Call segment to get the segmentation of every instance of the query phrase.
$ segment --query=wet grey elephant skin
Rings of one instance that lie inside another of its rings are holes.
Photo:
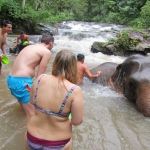
[[[101,76],[100,76],[95,79],[90,79],[93,81],[92,82],[104,85],[104,86],[108,85],[113,89],[119,93],[121,93],[130,101],[134,103],[139,111],[146,117],[150,117],[150,56],[143,56],[138,54],[136,55],[132,55],[127,58],[122,64],[115,64],[110,62],[102,64],[90,70],[93,73],[97,73],[95,72],[99,70],[103,72],[102,73]]]

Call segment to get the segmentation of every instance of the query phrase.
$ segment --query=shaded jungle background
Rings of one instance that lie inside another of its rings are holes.
[[[61,0],[57,1],[47,0],[21,0],[23,1],[17,0],[0,0],[0,21],[4,20],[4,19],[12,21],[13,25],[13,33],[17,33],[23,30],[29,34],[39,34],[38,28],[38,24],[42,22],[46,24],[53,25],[58,22],[65,21],[79,21],[94,22],[109,23],[126,25],[131,26],[137,28],[148,28],[150,24],[150,1],[148,0],[120,0],[81,0],[83,1],[77,0]]]

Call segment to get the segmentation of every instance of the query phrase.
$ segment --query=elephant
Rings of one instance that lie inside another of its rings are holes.
[[[128,100],[136,105],[137,109],[138,110],[146,117],[150,117],[150,56],[145,56],[138,54],[133,54],[135,55],[128,56],[124,62],[120,64],[109,62],[104,63],[90,70],[92,72],[90,73],[95,73],[100,70],[102,73],[99,77],[91,79],[90,80],[95,83],[101,84],[105,86],[108,86],[117,92],[123,94]]]

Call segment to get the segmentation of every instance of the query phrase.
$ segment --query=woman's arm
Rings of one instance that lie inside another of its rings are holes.
[[[83,98],[81,89],[79,86],[74,90],[73,97],[74,95],[73,100],[73,101],[71,105],[71,111],[72,117],[71,121],[72,125],[78,125],[82,123],[83,121],[83,108],[84,110],[83,102]]]

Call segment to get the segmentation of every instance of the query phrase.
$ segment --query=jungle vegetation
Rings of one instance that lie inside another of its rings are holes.
[[[27,29],[27,30],[32,28],[33,32],[37,24],[43,22],[52,25],[57,22],[66,21],[81,21],[94,22],[107,23],[120,24],[129,26],[137,28],[149,28],[150,24],[150,0],[0,0],[0,21],[4,20],[4,19],[12,21],[13,25],[13,29],[19,28],[20,26]]]

